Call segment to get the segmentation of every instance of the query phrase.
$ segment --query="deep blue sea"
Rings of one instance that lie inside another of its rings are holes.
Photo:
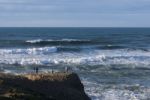
[[[52,70],[57,71],[64,71],[66,66],[72,71],[78,73],[85,87],[86,93],[94,100],[150,100],[150,37],[150,28],[0,28],[0,71],[7,73],[21,74],[33,72],[33,67],[38,66],[41,72],[51,72]]]

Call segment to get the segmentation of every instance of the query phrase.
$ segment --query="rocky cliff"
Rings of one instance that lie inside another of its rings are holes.
[[[84,91],[84,87],[79,78],[77,74],[73,73],[63,73],[37,74],[16,75],[5,74],[0,73],[0,100],[90,100],[90,98],[86,95]]]

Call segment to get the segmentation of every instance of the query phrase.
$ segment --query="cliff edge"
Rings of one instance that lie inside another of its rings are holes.
[[[90,98],[86,95],[84,91],[84,87],[79,78],[77,74],[73,73],[61,73],[37,74],[32,74],[20,75],[16,75],[6,74],[0,73],[0,100],[90,100]]]

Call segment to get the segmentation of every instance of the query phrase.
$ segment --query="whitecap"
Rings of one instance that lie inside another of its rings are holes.
[[[28,40],[25,42],[30,43],[38,43],[42,41],[42,39],[36,39],[34,40]]]
[[[22,54],[29,54],[27,55],[34,54],[45,54],[55,52],[57,51],[57,47],[42,47],[40,48],[34,48],[20,49],[0,49],[0,54],[3,55],[10,55],[10,54],[14,55],[17,54],[15,55],[19,54],[17,55]]]
[[[126,64],[143,65],[141,66],[146,65],[146,66],[150,65],[150,52],[140,51],[142,50],[137,50],[129,51],[125,49],[119,50],[92,50],[88,52],[71,52],[72,53],[66,52],[57,52],[56,53],[57,49],[56,47],[45,47],[41,48],[37,48],[19,49],[0,49],[0,63],[4,63],[11,64],[16,63],[16,62],[20,64],[37,64],[41,65],[54,64],[66,64],[73,65],[71,64],[82,65],[103,65],[122,64]]]
[[[28,40],[25,42],[30,43],[34,43],[47,42],[89,42],[91,40],[79,39],[36,39],[34,40]]]
[[[99,83],[97,83],[93,81],[85,79],[82,80],[82,81],[85,87],[85,90],[88,95],[93,99],[91,100],[148,100],[150,98],[149,94],[150,92],[150,88],[149,88],[135,84],[131,85],[123,84],[119,85],[119,84],[114,85],[106,84],[103,85]],[[135,89],[138,89],[136,90],[131,90],[126,87],[139,87]]]

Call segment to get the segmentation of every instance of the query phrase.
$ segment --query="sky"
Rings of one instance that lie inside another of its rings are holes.
[[[150,0],[0,0],[0,27],[150,27]]]

